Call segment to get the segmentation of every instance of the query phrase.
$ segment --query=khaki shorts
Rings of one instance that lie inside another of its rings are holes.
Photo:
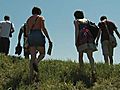
[[[112,56],[113,56],[113,48],[110,44],[108,40],[106,40],[102,42],[102,49],[103,55]]]

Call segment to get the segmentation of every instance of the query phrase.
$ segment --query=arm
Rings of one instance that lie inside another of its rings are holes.
[[[1,31],[2,27],[3,26],[0,26],[0,33],[2,30]]]
[[[51,41],[47,30],[44,23],[44,20],[42,20],[42,30],[43,32],[47,38],[49,42],[50,44],[51,42]]]
[[[43,31],[49,42],[51,41],[46,28],[44,28]]]
[[[120,40],[120,34],[116,28],[115,30],[114,30],[116,34],[119,38]]]
[[[99,27],[99,31],[96,39],[96,43],[95,43],[98,47],[98,42],[100,37],[101,31]]]
[[[20,44],[21,39],[23,32],[23,28],[21,27],[19,32],[18,39],[18,44]]]
[[[11,24],[10,30],[9,37],[12,37],[12,33],[14,32],[14,27],[12,23]]]
[[[11,22],[11,28],[10,32],[12,33],[16,30],[14,30],[14,26]]]
[[[75,45],[78,46],[78,37],[79,31],[78,22],[76,21],[74,21],[75,31]]]

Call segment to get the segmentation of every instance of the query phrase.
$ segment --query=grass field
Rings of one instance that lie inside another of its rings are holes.
[[[35,80],[30,86],[28,83],[29,65],[29,60],[24,59],[19,57],[15,57],[9,56],[0,55],[0,90],[41,90],[120,90],[120,66],[119,64],[111,66],[106,65],[101,63],[97,63],[96,66],[96,82],[93,82],[92,80],[91,69],[89,63],[85,63],[85,65],[84,70],[80,70],[79,65],[78,63],[68,60],[69,61],[57,60],[44,60],[39,63],[40,76],[40,80],[39,82],[35,82]],[[14,89],[11,89],[12,88]]]

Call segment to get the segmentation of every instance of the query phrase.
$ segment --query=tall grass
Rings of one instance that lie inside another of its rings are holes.
[[[40,77],[40,81],[38,82],[33,82],[30,86],[28,83],[29,65],[29,60],[25,59],[19,57],[7,56],[1,54],[0,57],[0,90],[5,90],[13,88],[13,90],[120,90],[120,64],[109,66],[105,64],[99,63],[96,64],[96,82],[92,82],[91,77],[92,79],[91,70],[89,63],[85,63],[84,69],[82,71],[79,67],[79,64],[75,62],[70,61],[56,60],[44,60],[39,63]]]

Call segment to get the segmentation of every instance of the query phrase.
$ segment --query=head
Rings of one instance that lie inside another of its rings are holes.
[[[101,16],[100,19],[100,21],[103,21],[107,19],[107,17],[105,16]]]
[[[84,17],[83,11],[75,11],[74,14],[75,19],[83,19]]]
[[[32,12],[33,15],[38,14],[36,15],[41,15],[42,12],[40,8],[36,7],[33,7]]]
[[[10,20],[10,17],[8,16],[4,16],[4,20],[7,21],[5,20]]]

